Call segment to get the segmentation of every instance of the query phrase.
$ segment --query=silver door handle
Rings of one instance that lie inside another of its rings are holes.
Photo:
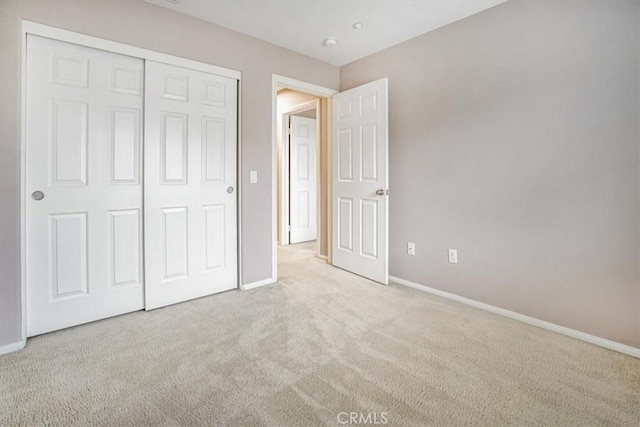
[[[230,186],[227,189],[227,193],[232,194],[234,191],[234,187]]]
[[[375,194],[378,196],[384,196],[385,194],[388,195],[388,190],[385,191],[384,189],[378,189]]]
[[[34,191],[31,196],[33,200],[38,201],[42,200],[45,196],[43,192],[41,191]]]

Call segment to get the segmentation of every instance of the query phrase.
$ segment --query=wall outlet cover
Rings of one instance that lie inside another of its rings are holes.
[[[415,243],[413,242],[407,242],[407,254],[410,255],[414,256],[415,254]]]

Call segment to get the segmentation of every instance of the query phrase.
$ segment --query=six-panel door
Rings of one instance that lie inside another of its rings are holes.
[[[27,334],[31,336],[143,308],[142,223],[142,178],[141,173],[143,82],[143,60],[30,35],[27,40],[26,143],[26,236]]]
[[[236,164],[237,136],[237,80],[155,62],[147,61],[145,69],[145,153],[144,170],[145,263],[146,267],[145,308],[151,309],[219,292],[237,287]]]
[[[388,130],[387,79],[385,78],[343,92],[333,97],[333,219],[332,261],[334,265],[384,284],[388,284]]]

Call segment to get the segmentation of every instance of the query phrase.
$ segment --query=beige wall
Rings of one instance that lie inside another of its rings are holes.
[[[132,45],[242,71],[242,178],[242,230],[243,282],[248,283],[270,278],[272,249],[271,230],[271,181],[272,72],[337,90],[340,70],[336,67],[227,29],[138,0],[117,1],[107,0],[23,0],[0,0],[0,240],[0,346],[19,341],[21,320],[19,207],[20,193],[20,108],[21,62],[20,20],[24,19]],[[258,170],[258,184],[249,184],[248,170]]]
[[[316,110],[314,109],[315,110],[310,110],[295,114],[294,115],[294,116],[299,117],[309,118],[312,119],[316,119]]]
[[[341,90],[383,77],[389,77],[390,125],[390,271],[392,275],[640,348],[640,241],[639,120],[639,5],[637,1],[511,1],[358,61],[341,68]],[[447,263],[447,248],[459,249],[459,264]],[[406,241],[416,241],[416,256],[406,256]]]
[[[321,239],[320,254],[325,256],[327,255],[328,231],[327,192],[328,184],[328,167],[327,167],[329,123],[327,110],[328,102],[326,98],[316,96],[288,89],[283,89],[278,92],[277,103],[278,107],[277,118],[278,126],[277,130],[278,140],[278,235],[279,237],[281,232],[280,226],[281,224],[281,193],[282,179],[281,174],[282,166],[281,162],[282,154],[282,135],[281,137],[282,112],[287,109],[306,102],[318,99],[320,100],[319,124],[320,134],[320,201],[320,233]]]

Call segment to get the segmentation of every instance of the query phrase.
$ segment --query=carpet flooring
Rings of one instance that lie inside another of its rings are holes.
[[[246,292],[232,291],[148,312],[137,312],[29,339],[25,350],[0,357],[0,425],[28,425],[195,426],[199,425],[278,426],[353,425],[558,425],[640,425],[640,360],[401,286],[382,286],[332,267],[314,256],[311,245],[296,245],[280,249],[280,281],[276,284]]]

